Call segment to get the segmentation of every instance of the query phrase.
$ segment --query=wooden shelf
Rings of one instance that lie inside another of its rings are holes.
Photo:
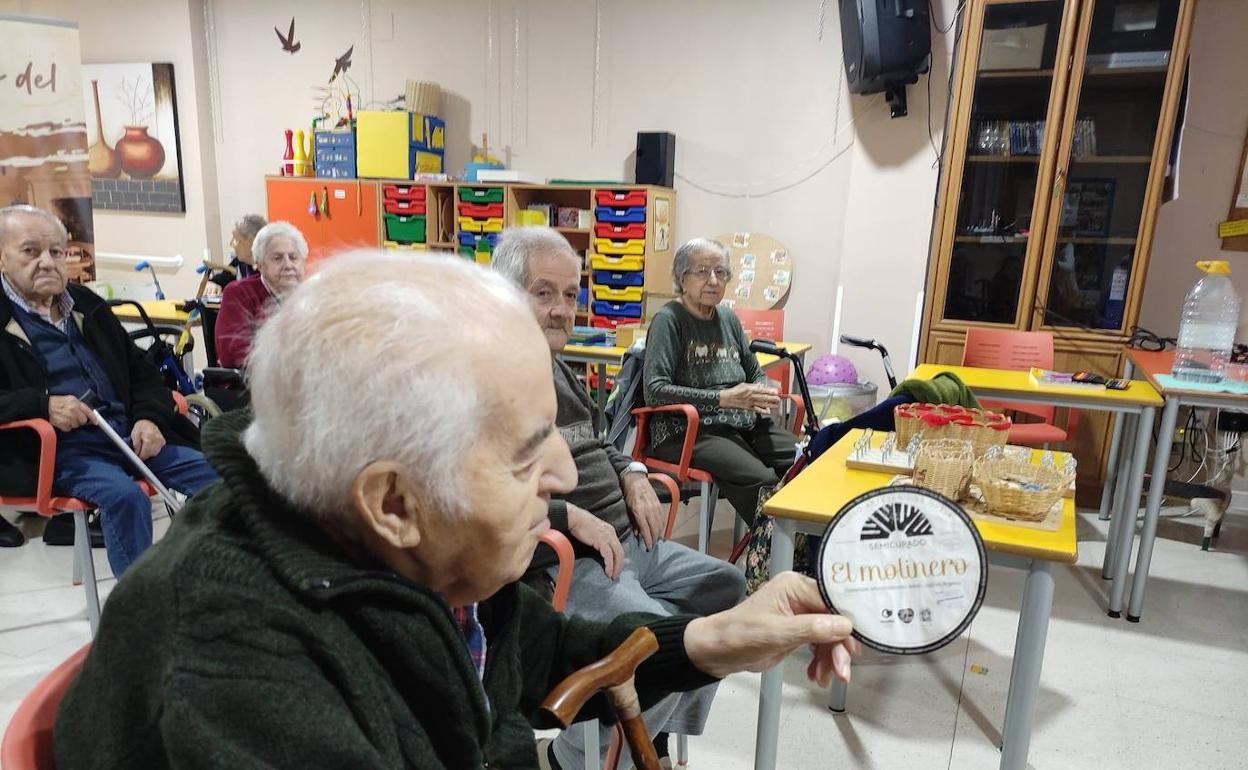
[[[454,248],[458,245],[450,241],[446,242],[430,242],[426,245],[431,248]]]
[[[985,79],[1034,79],[1051,77],[1053,74],[1053,69],[1041,69],[1033,70],[1021,69],[1019,70],[995,70],[977,71],[977,77]]]
[[[1029,236],[1025,235],[1015,235],[1011,236],[1001,235],[960,235],[955,237],[955,242],[964,243],[989,244],[1015,244],[1024,243],[1028,240]]]
[[[555,230],[565,235],[582,234],[587,235],[591,233],[591,228],[578,228],[556,227]]]
[[[1112,155],[1108,156],[1097,156],[1071,157],[1071,163],[1092,164],[1137,164],[1146,165],[1151,162],[1151,157],[1143,155],[1125,155],[1115,156]]]
[[[967,161],[977,163],[1007,163],[1038,164],[1039,160],[1039,156],[1031,156],[1027,155],[1015,156],[981,155],[967,155]]]
[[[1096,67],[1090,67],[1086,70],[1086,74],[1090,76],[1105,77],[1116,77],[1161,74],[1162,76],[1168,72],[1168,66],[1148,66],[1144,67],[1124,67],[1118,68]]]
[[[1085,244],[1112,245],[1135,245],[1136,239],[1132,237],[1094,237],[1076,236],[1074,237],[1066,237],[1057,239],[1059,243]]]

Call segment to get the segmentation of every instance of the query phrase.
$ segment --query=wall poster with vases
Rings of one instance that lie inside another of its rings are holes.
[[[173,64],[168,63],[83,64],[83,77],[87,119],[88,165],[92,179],[92,199],[96,209],[153,212],[185,212],[185,205],[179,144]]]
[[[33,205],[57,215],[68,231],[67,269],[70,280],[84,283],[95,279],[95,253],[90,180],[87,168],[87,144],[83,109],[80,44],[78,26],[72,22],[0,14],[0,121],[0,208],[15,204]]]

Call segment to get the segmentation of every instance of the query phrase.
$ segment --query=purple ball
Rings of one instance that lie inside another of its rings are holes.
[[[807,373],[807,380],[810,385],[858,384],[858,376],[855,366],[848,358],[838,355],[824,355],[817,359],[810,367]]]

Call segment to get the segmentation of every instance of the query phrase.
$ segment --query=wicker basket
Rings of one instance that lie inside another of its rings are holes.
[[[947,439],[922,440],[915,457],[913,475],[914,484],[934,491],[954,501],[962,499],[968,491],[975,459],[971,443],[965,440]]]
[[[922,434],[924,439],[956,439],[970,442],[975,457],[982,457],[992,446],[1005,446],[1012,422],[1005,415],[985,410],[967,408],[954,405],[938,405],[914,403],[900,405],[894,409],[895,429],[898,447],[906,448],[915,435]]]
[[[992,458],[983,458],[976,461],[974,467],[974,479],[983,497],[987,513],[1029,521],[1042,521],[1055,504],[1062,498],[1072,479],[1070,473],[1003,456]]]

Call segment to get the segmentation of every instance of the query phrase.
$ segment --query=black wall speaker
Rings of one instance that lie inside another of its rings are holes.
[[[640,184],[647,184],[668,187],[673,187],[674,171],[675,136],[668,132],[638,132],[635,159],[635,183]]]
[[[839,0],[844,63],[850,92],[858,94],[885,92],[893,118],[907,115],[905,85],[916,83],[920,74],[929,71],[931,49],[930,16],[928,0]]]

